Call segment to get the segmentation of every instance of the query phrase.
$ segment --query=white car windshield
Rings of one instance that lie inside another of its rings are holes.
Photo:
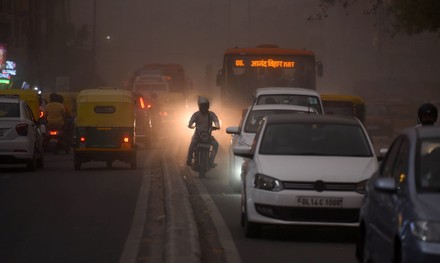
[[[279,110],[281,109],[275,110],[276,109],[272,110],[257,110],[250,112],[245,124],[244,128],[244,132],[249,133],[256,133],[260,125],[262,120],[265,116],[281,114],[289,114],[296,113],[305,114],[309,114],[308,112],[293,110]],[[316,115],[316,112],[312,109],[310,109],[310,114]]]
[[[305,123],[278,123],[274,124],[268,124],[264,132],[259,152],[260,154],[277,155],[307,155],[330,156],[345,156],[368,157],[372,157],[372,152],[365,134],[360,126],[344,124]]]
[[[296,105],[310,107],[314,108],[318,112],[322,113],[322,109],[321,107],[319,98],[317,96],[309,95],[295,95],[293,94],[283,95],[279,94],[281,95],[262,95],[258,96],[256,104],[258,105],[271,104],[279,104]]]

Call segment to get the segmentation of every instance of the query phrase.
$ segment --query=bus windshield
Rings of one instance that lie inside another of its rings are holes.
[[[238,81],[246,81],[250,84],[256,85],[256,87],[278,86],[279,87],[298,87],[311,89],[315,89],[315,64],[314,57],[286,55],[281,56],[231,56],[228,60],[229,77]]]
[[[249,97],[257,88],[266,87],[297,87],[315,90],[316,86],[315,60],[314,56],[300,55],[241,55],[233,54],[225,57],[226,82],[225,84],[228,97],[237,98]]]

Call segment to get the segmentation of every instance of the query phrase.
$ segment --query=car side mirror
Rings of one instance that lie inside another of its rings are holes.
[[[252,152],[250,147],[246,146],[235,146],[233,149],[234,155],[236,155],[240,157],[252,159],[254,154]]]
[[[385,157],[388,151],[388,148],[381,148],[379,151],[379,153],[377,157],[378,161],[382,161]]]
[[[239,127],[235,126],[231,126],[233,127],[227,127],[226,129],[226,133],[231,134],[239,135],[240,134],[240,130]]]
[[[378,191],[386,193],[396,193],[397,191],[397,185],[395,180],[396,179],[387,177],[388,178],[378,178],[374,183],[374,188]]]

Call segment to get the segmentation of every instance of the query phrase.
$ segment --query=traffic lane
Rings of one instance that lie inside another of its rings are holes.
[[[209,172],[206,179],[203,183],[219,210],[230,231],[241,257],[242,262],[286,262],[286,259],[297,262],[357,262],[355,258],[355,245],[357,234],[357,229],[349,228],[300,227],[265,227],[261,238],[256,239],[246,238],[240,223],[240,211],[241,195],[234,193],[228,184],[227,177],[227,160],[225,151],[220,151],[218,160],[219,166],[214,170]]]
[[[135,170],[130,170],[127,164],[115,162],[113,169],[105,169],[105,162],[87,163],[81,171],[73,171],[73,155],[59,155],[55,156],[48,154],[45,159],[45,168],[34,172],[27,172],[22,169],[0,169],[0,245],[0,262],[118,262],[131,223],[142,174],[142,166]]]

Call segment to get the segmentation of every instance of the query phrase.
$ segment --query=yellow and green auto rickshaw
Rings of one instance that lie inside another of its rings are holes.
[[[129,163],[131,169],[136,169],[136,147],[134,139],[134,100],[130,91],[119,89],[100,88],[96,89],[88,89],[80,91],[76,99],[76,108],[74,154],[74,166],[75,170],[79,170],[83,162],[94,161],[105,161],[108,168],[112,166],[113,161],[118,160]]]
[[[332,115],[337,115],[357,117],[362,123],[365,123],[365,103],[361,97],[357,96],[341,94],[321,94],[321,97],[324,109],[325,114]]]

